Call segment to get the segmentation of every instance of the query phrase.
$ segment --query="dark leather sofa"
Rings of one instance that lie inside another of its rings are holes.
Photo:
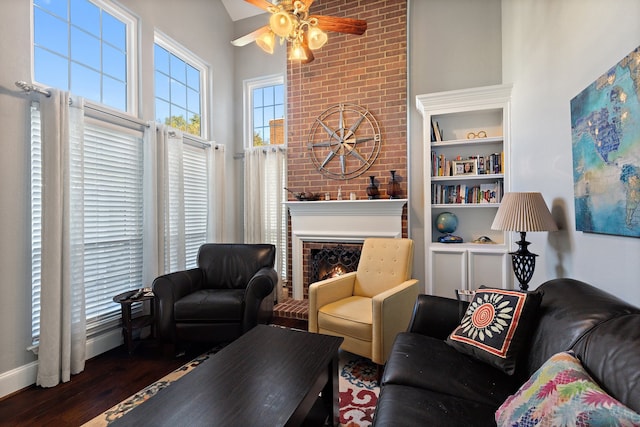
[[[461,308],[457,300],[425,295],[418,296],[408,331],[397,335],[381,381],[381,390],[374,418],[374,426],[496,426],[494,413],[508,396],[512,394],[548,359],[556,353],[572,349],[591,376],[605,391],[634,411],[640,412],[640,309],[586,283],[570,279],[554,279],[540,286],[536,291],[543,294],[537,320],[527,351],[521,352],[514,376],[510,376],[495,368],[461,353],[445,343],[445,339],[459,323]]]
[[[268,244],[205,244],[200,247],[197,258],[197,268],[167,274],[154,279],[153,286],[156,307],[156,333],[160,343],[172,345],[175,352],[177,344],[185,342],[230,342],[260,323],[269,323],[273,312],[273,292],[278,280],[277,274],[274,269],[275,255],[275,246]]]

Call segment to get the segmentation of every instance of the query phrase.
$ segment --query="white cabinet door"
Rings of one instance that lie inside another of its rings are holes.
[[[513,281],[509,254],[501,250],[492,250],[484,248],[477,249],[455,244],[435,245],[429,249],[430,269],[429,275],[431,288],[426,290],[434,295],[451,298],[456,298],[455,289],[476,290],[482,285],[489,287],[508,289],[513,289]]]
[[[467,277],[467,251],[463,248],[445,248],[441,247],[430,247],[430,278],[431,288],[429,292],[434,295],[451,298],[456,298],[455,289],[466,289]]]
[[[469,250],[468,255],[469,274],[468,279],[468,288],[471,290],[476,290],[482,285],[495,288],[511,289],[512,287],[510,260],[510,254],[503,252],[499,252],[479,251]]]

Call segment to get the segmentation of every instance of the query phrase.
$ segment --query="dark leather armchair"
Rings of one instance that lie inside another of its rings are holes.
[[[227,342],[233,340],[260,323],[269,323],[273,309],[273,291],[279,279],[274,269],[275,255],[275,246],[268,244],[204,244],[198,249],[197,268],[167,274],[156,278],[153,283],[153,291],[155,295],[156,330],[161,343],[175,346],[180,342],[189,341],[212,342]]]

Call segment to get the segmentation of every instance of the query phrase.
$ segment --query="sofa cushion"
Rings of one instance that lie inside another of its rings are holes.
[[[514,373],[518,356],[528,343],[528,337],[536,319],[536,312],[540,304],[542,295],[536,292],[532,293],[501,289],[493,289],[481,287],[475,294],[464,315],[459,326],[449,335],[446,342],[460,352],[470,355],[501,370],[510,375]]]
[[[478,360],[456,351],[442,340],[418,334],[404,332],[397,335],[392,351],[385,367],[382,382],[383,388],[390,384],[400,384],[446,394],[481,404],[489,406],[495,409],[511,394],[521,385],[515,378]]]
[[[595,381],[622,403],[640,414],[640,314],[628,314],[606,321],[594,328],[574,346],[573,350],[585,368]]]
[[[633,313],[640,313],[639,309],[604,291],[588,284],[574,279],[563,278],[550,280],[536,289],[544,295],[538,311],[540,317],[536,327],[532,332],[529,350],[521,373],[524,380],[528,378],[546,361],[556,353],[572,349],[576,342],[586,335],[596,326],[610,319]]]
[[[188,294],[174,303],[174,316],[176,321],[181,322],[216,322],[227,321],[238,322],[242,319],[243,313],[244,289],[205,289]]]
[[[374,417],[374,426],[432,426],[465,427],[472,426],[477,427],[490,426],[495,427],[494,416],[495,407],[465,400],[457,397],[418,388],[400,385],[389,384],[382,389]]]
[[[353,296],[325,305],[318,310],[318,326],[320,330],[332,331],[343,336],[352,337],[365,341],[372,341],[372,299],[367,297],[357,296]]]
[[[640,426],[640,415],[626,407],[609,395],[597,385],[585,370],[578,359],[570,352],[561,352],[551,357],[514,395],[509,397],[496,412],[495,419],[498,426],[533,425],[628,426]]]

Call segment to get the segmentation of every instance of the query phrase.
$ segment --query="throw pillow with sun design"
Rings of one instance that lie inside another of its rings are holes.
[[[459,325],[447,338],[447,343],[460,352],[470,355],[501,370],[510,375],[514,373],[518,354],[527,344],[530,331],[536,319],[536,311],[540,304],[542,295],[537,292],[524,292],[501,289],[494,289],[481,287],[476,293]]]

